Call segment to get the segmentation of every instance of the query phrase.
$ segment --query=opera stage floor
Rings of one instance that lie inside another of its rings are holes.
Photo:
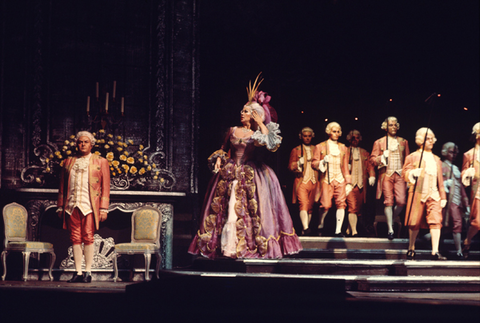
[[[298,322],[428,322],[449,322],[456,321],[471,322],[480,318],[480,265],[478,247],[472,254],[472,260],[428,261],[428,243],[418,250],[418,261],[405,260],[405,239],[353,238],[301,237],[304,250],[298,255],[278,260],[249,259],[245,260],[195,258],[189,266],[160,271],[160,278],[144,283],[141,269],[135,273],[133,282],[122,281],[113,283],[112,272],[107,270],[92,272],[94,280],[91,284],[70,284],[65,281],[73,273],[57,270],[54,274],[55,281],[50,282],[42,271],[30,270],[28,282],[20,281],[20,270],[12,270],[5,281],[0,281],[0,322],[20,322],[35,321],[62,322],[79,321],[83,323],[96,322],[263,322],[291,321]]]
[[[372,291],[346,290],[348,276],[285,275],[281,274],[179,271],[162,272],[159,280],[155,279],[149,282],[122,282],[94,281],[89,284],[72,284],[62,281],[0,281],[0,319],[9,318],[8,322],[23,322],[30,320],[57,322],[77,321],[90,322],[119,321],[182,322],[186,321],[207,322],[269,322],[293,320],[301,321],[344,322],[355,320],[374,322],[423,322],[427,321],[446,322],[453,320],[467,321],[478,318],[480,314],[480,292]]]

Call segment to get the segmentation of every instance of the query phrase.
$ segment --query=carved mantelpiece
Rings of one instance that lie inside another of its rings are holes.
[[[159,209],[162,215],[161,238],[162,269],[172,269],[173,240],[173,223],[174,209],[173,204],[178,200],[186,195],[184,192],[164,192],[142,191],[111,191],[110,198],[111,202],[109,208],[109,212],[116,210],[123,212],[131,213],[138,208],[147,205]],[[28,222],[29,238],[34,241],[39,239],[39,226],[43,214],[48,210],[56,207],[58,193],[57,189],[22,188],[16,191],[26,203],[26,207],[29,214]]]

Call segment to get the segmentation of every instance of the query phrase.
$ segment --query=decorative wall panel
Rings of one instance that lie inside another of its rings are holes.
[[[6,66],[2,75],[2,98],[0,105],[2,120],[1,154],[2,188],[32,187],[57,188],[59,165],[69,152],[73,154],[70,137],[82,129],[92,131],[100,138],[99,130],[105,130],[104,136],[111,135],[114,143],[121,142],[127,144],[131,154],[141,151],[146,170],[140,175],[142,166],[131,168],[121,176],[112,169],[112,189],[168,190],[197,194],[196,134],[198,126],[196,112],[198,103],[197,16],[196,1],[172,1],[160,0],[138,1],[118,0],[70,2],[48,2],[31,0],[27,6],[2,1],[4,27],[2,31],[2,66]],[[126,173],[137,179],[143,176],[141,181],[128,180]],[[103,152],[107,141],[95,149]]]

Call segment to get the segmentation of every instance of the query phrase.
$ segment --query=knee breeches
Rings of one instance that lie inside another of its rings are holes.
[[[86,245],[93,244],[94,240],[94,230],[95,226],[93,212],[85,215],[77,208],[75,208],[71,215],[68,218],[68,226],[70,233],[70,239],[72,242],[72,244],[79,244],[83,243]]]

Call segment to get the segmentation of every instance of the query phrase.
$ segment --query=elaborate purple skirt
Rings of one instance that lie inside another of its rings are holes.
[[[251,161],[243,165],[236,165],[231,159],[227,164],[212,178],[204,201],[201,225],[189,248],[188,252],[192,254],[200,254],[209,258],[220,256],[235,258],[281,258],[285,255],[295,254],[302,250],[300,241],[294,230],[292,221],[278,180],[273,170],[264,164],[258,166]]]

